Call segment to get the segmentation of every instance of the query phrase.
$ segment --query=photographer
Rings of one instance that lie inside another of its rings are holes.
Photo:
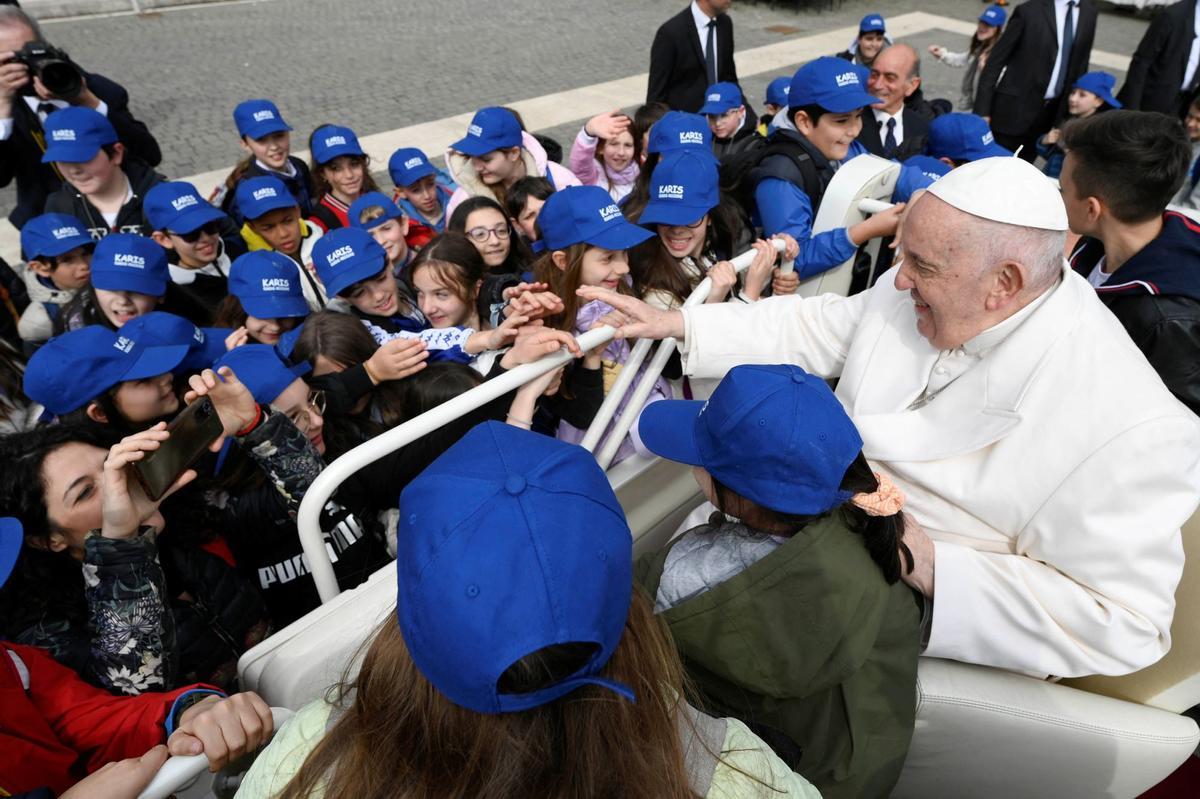
[[[124,88],[103,76],[84,72],[67,58],[66,54],[45,44],[45,38],[36,21],[17,6],[0,5],[0,187],[6,186],[15,179],[17,183],[17,205],[8,218],[18,228],[43,211],[47,197],[61,186],[61,178],[52,166],[40,161],[46,146],[42,124],[49,113],[72,105],[92,108],[108,117],[129,155],[153,167],[162,160],[159,146],[144,124],[134,118],[128,108],[128,94]]]

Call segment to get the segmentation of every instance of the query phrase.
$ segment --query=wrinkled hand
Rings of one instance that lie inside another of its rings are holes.
[[[101,481],[101,496],[102,512],[101,535],[106,538],[127,539],[136,535],[140,527],[147,523],[159,529],[164,525],[158,510],[161,501],[194,479],[197,473],[190,469],[184,472],[157,502],[149,498],[127,468],[130,464],[145,459],[146,453],[157,450],[169,437],[165,422],[160,422],[149,429],[124,438],[110,449],[103,466]]]
[[[758,300],[770,279],[778,253],[770,242],[761,239],[754,242],[755,257],[746,271],[745,285],[746,289],[745,294],[746,298],[752,301]]]
[[[724,302],[737,282],[737,274],[731,262],[727,261],[722,261],[713,265],[708,271],[706,275],[711,282],[711,288],[706,303],[717,303]]]
[[[141,756],[108,763],[78,783],[61,795],[58,799],[95,799],[100,796],[106,799],[136,799],[152,780],[168,757],[168,748],[161,744],[154,747]]]
[[[800,283],[800,279],[799,272],[793,271],[784,273],[781,268],[774,268],[772,276],[772,296],[783,296],[796,293]]]
[[[232,350],[249,342],[249,333],[247,327],[241,326],[232,331],[225,339],[224,343],[226,351]]]
[[[178,756],[205,754],[210,762],[209,771],[216,773],[228,763],[256,749],[269,739],[273,731],[273,721],[269,706],[254,692],[244,692],[225,698],[210,696],[188,708],[180,717],[179,724],[166,743],[171,755]]]
[[[403,379],[424,369],[429,355],[425,342],[419,339],[397,338],[382,344],[365,364],[369,376],[373,377],[379,382]]]
[[[212,452],[220,451],[225,436],[232,436],[254,421],[258,413],[258,405],[247,387],[240,382],[230,367],[224,365],[216,374],[209,368],[197,375],[192,375],[189,379],[190,390],[184,396],[185,403],[190,404],[205,396],[209,397],[222,423],[224,435],[210,446]]]
[[[632,120],[618,109],[600,114],[588,120],[584,127],[585,132],[592,137],[607,140],[611,139],[623,132],[629,130]]]
[[[903,543],[908,547],[914,562],[913,569],[902,574],[901,579],[908,585],[930,599],[934,597],[934,569],[935,549],[934,544],[914,517],[905,511],[903,515],[904,523]],[[906,569],[905,559],[901,556],[902,571]]]
[[[617,330],[616,338],[647,338],[655,340],[673,337],[681,340],[684,334],[684,324],[682,312],[678,310],[666,311],[655,308],[636,298],[620,294],[614,291],[593,286],[582,286],[577,291],[578,296],[586,300],[601,300],[622,313],[626,320]]]

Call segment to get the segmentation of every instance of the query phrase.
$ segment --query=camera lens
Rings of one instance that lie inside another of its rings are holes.
[[[66,100],[74,99],[82,91],[82,77],[77,67],[68,61],[48,60],[39,65],[39,76],[46,89],[59,98]]]

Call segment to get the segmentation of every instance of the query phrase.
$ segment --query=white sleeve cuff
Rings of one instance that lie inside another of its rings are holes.
[[[107,117],[109,108],[106,102],[100,99],[95,110],[103,116]]]
[[[13,130],[13,118],[0,120],[0,141],[6,141],[11,137]]]

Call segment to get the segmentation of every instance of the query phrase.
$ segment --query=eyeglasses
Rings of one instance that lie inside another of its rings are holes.
[[[702,225],[708,219],[708,215],[706,214],[694,222],[684,225],[660,225],[664,228],[683,227],[690,229],[696,229]]]
[[[482,226],[474,228],[466,232],[467,236],[476,243],[485,243],[493,234],[499,240],[503,241],[510,238],[510,230],[507,225],[498,225],[490,229]]]
[[[171,231],[172,235],[176,236],[188,244],[194,244],[203,235],[209,236],[218,234],[220,229],[219,221],[212,221],[195,230],[185,234]]]
[[[309,394],[305,405],[297,410],[286,414],[299,431],[306,434],[312,427],[312,415],[323,416],[326,408],[326,393],[322,390],[312,390]]]

